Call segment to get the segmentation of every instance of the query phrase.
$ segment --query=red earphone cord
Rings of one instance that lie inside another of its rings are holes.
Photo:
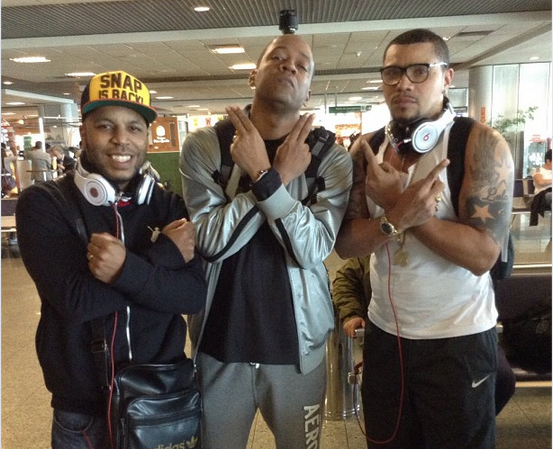
[[[388,258],[388,284],[387,286],[389,299],[393,313],[396,329],[396,333],[398,344],[398,349],[400,366],[401,380],[401,387],[397,421],[394,431],[390,438],[383,440],[374,440],[369,437],[367,430],[363,431],[357,407],[354,408],[358,423],[361,431],[368,441],[375,444],[387,444],[391,442],[396,438],[399,428],[401,419],[403,404],[405,389],[404,370],[401,343],[401,339],[399,333],[399,326],[396,311],[393,302],[393,298],[391,290],[391,286],[392,266],[389,247],[386,242],[386,250]],[[360,367],[364,364],[362,362],[355,366],[355,373],[358,374]],[[353,403],[355,404],[356,400],[355,393],[355,388],[353,394]]]

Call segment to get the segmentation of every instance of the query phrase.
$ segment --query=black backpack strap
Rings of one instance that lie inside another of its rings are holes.
[[[324,177],[318,175],[318,169],[321,163],[328,151],[335,143],[335,134],[332,132],[327,130],[323,127],[318,127],[310,132],[305,142],[309,145],[312,156],[310,163],[304,174],[305,176],[308,188],[308,194],[302,201],[303,205],[316,203],[316,194],[326,189]]]
[[[384,141],[385,133],[385,128],[383,127],[374,132],[374,133],[369,142],[369,144],[374,153],[377,154],[378,152],[379,147],[381,146]]]
[[[225,119],[217,122],[214,127],[218,138],[221,156],[221,164],[220,169],[213,172],[212,175],[213,180],[223,187],[224,190],[229,180],[234,163],[230,153],[230,147],[232,143],[235,132],[235,128],[230,118]]]
[[[464,166],[465,164],[465,155],[466,145],[472,128],[476,120],[466,117],[454,117],[454,123],[450,130],[448,145],[447,156],[450,161],[447,171],[448,184],[451,194],[451,200],[456,214],[459,215],[459,196],[465,172]]]

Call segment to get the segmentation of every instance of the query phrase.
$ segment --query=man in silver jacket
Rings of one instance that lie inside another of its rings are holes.
[[[314,116],[300,113],[302,106],[309,98],[314,65],[311,49],[305,41],[296,35],[282,35],[266,47],[249,79],[250,86],[255,89],[251,108],[228,107],[227,112],[236,131],[230,151],[234,165],[227,184],[221,184],[215,175],[221,171],[221,150],[216,130],[212,127],[201,129],[189,135],[183,145],[180,166],[183,177],[183,194],[197,231],[198,250],[207,262],[208,298],[205,313],[190,318],[190,330],[195,350],[204,405],[203,446],[208,449],[240,449],[246,447],[252,422],[258,408],[275,436],[277,449],[319,448],[326,381],[325,343],[334,321],[327,273],[323,263],[333,249],[349,196],[352,166],[349,154],[339,145],[333,144],[318,167],[317,178],[325,181],[314,198],[301,204],[309,192],[305,172],[313,158],[305,139],[310,135]]]

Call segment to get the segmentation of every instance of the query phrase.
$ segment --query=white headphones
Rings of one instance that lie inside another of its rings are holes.
[[[108,206],[113,204],[118,200],[116,191],[112,184],[99,174],[87,172],[82,166],[78,159],[75,171],[74,178],[75,184],[90,204],[97,206]],[[150,173],[150,162],[147,161],[138,172],[142,177],[137,187],[134,200],[138,205],[149,203],[156,180]]]
[[[427,120],[425,119],[421,122],[416,123],[407,128],[407,137],[399,139],[394,136],[394,122],[390,122],[385,128],[386,135],[395,150],[403,151],[402,146],[408,144],[417,152],[423,154],[428,152],[434,148],[446,126],[454,120],[455,113],[449,101],[447,101],[442,114],[437,120]],[[415,129],[409,134],[409,129],[415,126]]]

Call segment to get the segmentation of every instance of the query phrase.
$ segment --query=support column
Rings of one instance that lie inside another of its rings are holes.
[[[53,146],[57,145],[64,146],[77,146],[80,140],[79,129],[80,124],[77,104],[73,103],[65,103],[63,104],[46,104],[38,106],[39,118],[43,120],[44,132],[44,138],[45,142]]]
[[[491,120],[492,107],[493,77],[493,66],[480,66],[470,69],[469,74],[469,104],[468,115],[472,118],[482,123],[485,123]]]

